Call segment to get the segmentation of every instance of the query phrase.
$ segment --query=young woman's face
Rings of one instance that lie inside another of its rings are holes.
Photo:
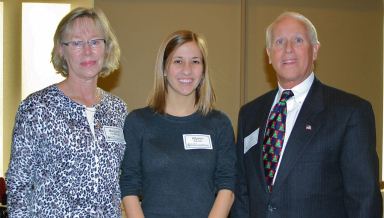
[[[195,42],[187,42],[179,47],[171,54],[169,58],[169,62],[167,66],[166,75],[167,81],[168,95],[173,95],[191,97],[195,98],[196,89],[200,83],[201,79],[202,79],[204,66],[203,65],[203,60],[201,52],[199,48]]]

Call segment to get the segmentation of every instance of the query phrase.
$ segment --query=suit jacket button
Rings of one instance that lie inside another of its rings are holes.
[[[269,204],[268,207],[268,211],[270,212],[274,212],[272,211],[276,210],[276,208]]]

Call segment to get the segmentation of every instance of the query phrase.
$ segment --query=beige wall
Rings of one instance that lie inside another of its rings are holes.
[[[213,79],[218,99],[217,107],[229,115],[235,128],[237,124],[237,113],[242,101],[247,102],[276,86],[274,74],[272,68],[268,64],[265,52],[265,28],[277,15],[286,10],[298,11],[311,19],[317,28],[321,46],[316,67],[316,76],[323,82],[355,94],[367,99],[372,103],[376,117],[378,153],[381,157],[383,78],[383,43],[383,17],[381,0],[321,0],[210,0],[200,1],[190,0],[95,0],[95,6],[103,9],[117,33],[123,51],[122,66],[118,73],[100,84],[123,98],[131,109],[144,106],[147,95],[152,87],[153,77],[153,68],[157,49],[164,37],[169,33],[180,28],[188,28],[205,35],[208,41],[211,67],[213,71]],[[240,72],[242,63],[244,67],[244,72]],[[242,29],[243,23],[245,27],[244,35]],[[243,48],[241,41],[245,39]]]
[[[21,46],[21,19],[20,15],[21,7],[21,0],[16,0],[14,1],[4,1],[4,43],[3,50],[4,48],[3,58],[4,56],[3,65],[3,91],[4,95],[3,110],[3,120],[4,118],[3,127],[3,149],[2,153],[3,157],[3,162],[0,164],[4,164],[2,168],[5,171],[9,161],[10,153],[11,136],[14,123],[14,119],[18,104],[19,104],[21,96],[21,52],[20,54]],[[0,172],[0,176],[5,173]],[[12,25],[6,25],[8,24],[14,24]],[[18,73],[12,73],[14,72],[20,72]]]
[[[378,151],[381,157],[382,126],[383,70],[383,17],[381,0],[321,0],[155,0],[94,0],[94,4],[105,12],[116,32],[123,52],[120,70],[100,81],[100,85],[126,100],[130,110],[145,106],[146,98],[152,87],[153,77],[153,68],[157,50],[163,38],[169,33],[178,29],[190,29],[204,35],[208,42],[210,63],[214,85],[218,99],[217,107],[229,115],[235,128],[237,124],[237,113],[243,100],[247,102],[274,87],[275,83],[273,72],[266,60],[264,41],[264,29],[277,15],[286,10],[294,10],[302,13],[311,19],[318,30],[321,46],[315,73],[321,81],[361,96],[372,102],[376,116]],[[4,88],[6,101],[4,112],[5,117],[12,117],[5,127],[4,134],[4,164],[8,166],[10,138],[15,110],[19,102],[20,70],[20,55],[17,51],[19,39],[17,29],[10,29],[4,24],[5,46],[17,48],[4,53],[4,74],[6,75]],[[19,23],[18,18],[6,13],[4,21],[12,19]],[[9,96],[12,91],[16,97]],[[240,72],[242,66],[244,66],[244,72]],[[10,61],[14,65],[6,65]]]
[[[163,39],[169,34],[179,29],[189,29],[201,34],[207,39],[208,45],[211,74],[217,97],[217,107],[224,110],[235,122],[240,103],[240,33],[240,0],[224,0],[218,1],[208,0],[204,1],[188,0],[177,1],[173,0],[164,0],[160,1],[142,0],[138,1],[132,0],[95,0],[95,6],[103,9],[115,30],[122,49],[122,55],[121,68],[118,74],[106,79],[107,85],[100,81],[100,85],[110,89],[110,85],[114,88],[110,91],[120,96],[126,101],[130,110],[145,106],[147,97],[152,88],[155,60],[157,51]]]

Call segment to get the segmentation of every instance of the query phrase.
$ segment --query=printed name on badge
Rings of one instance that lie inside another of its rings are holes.
[[[198,134],[183,134],[183,136],[184,146],[185,150],[198,149],[212,149],[212,144],[210,135]]]
[[[257,144],[258,140],[259,132],[259,128],[256,129],[256,130],[246,137],[244,139],[244,154],[251,148],[255,145]]]
[[[124,137],[123,129],[119,127],[109,126],[104,126],[103,129],[106,140],[108,142],[124,143],[124,144],[126,143]]]

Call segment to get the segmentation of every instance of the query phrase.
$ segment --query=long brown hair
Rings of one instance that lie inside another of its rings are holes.
[[[188,42],[195,42],[201,51],[203,64],[203,76],[196,90],[195,103],[198,111],[205,115],[213,109],[213,105],[215,101],[215,94],[209,77],[208,56],[207,43],[200,35],[188,30],[180,30],[171,34],[164,40],[159,49],[157,56],[155,68],[155,74],[153,90],[148,100],[148,105],[158,113],[164,114],[165,112],[167,89],[167,81],[164,75],[167,67],[169,63],[171,54],[182,45]]]

